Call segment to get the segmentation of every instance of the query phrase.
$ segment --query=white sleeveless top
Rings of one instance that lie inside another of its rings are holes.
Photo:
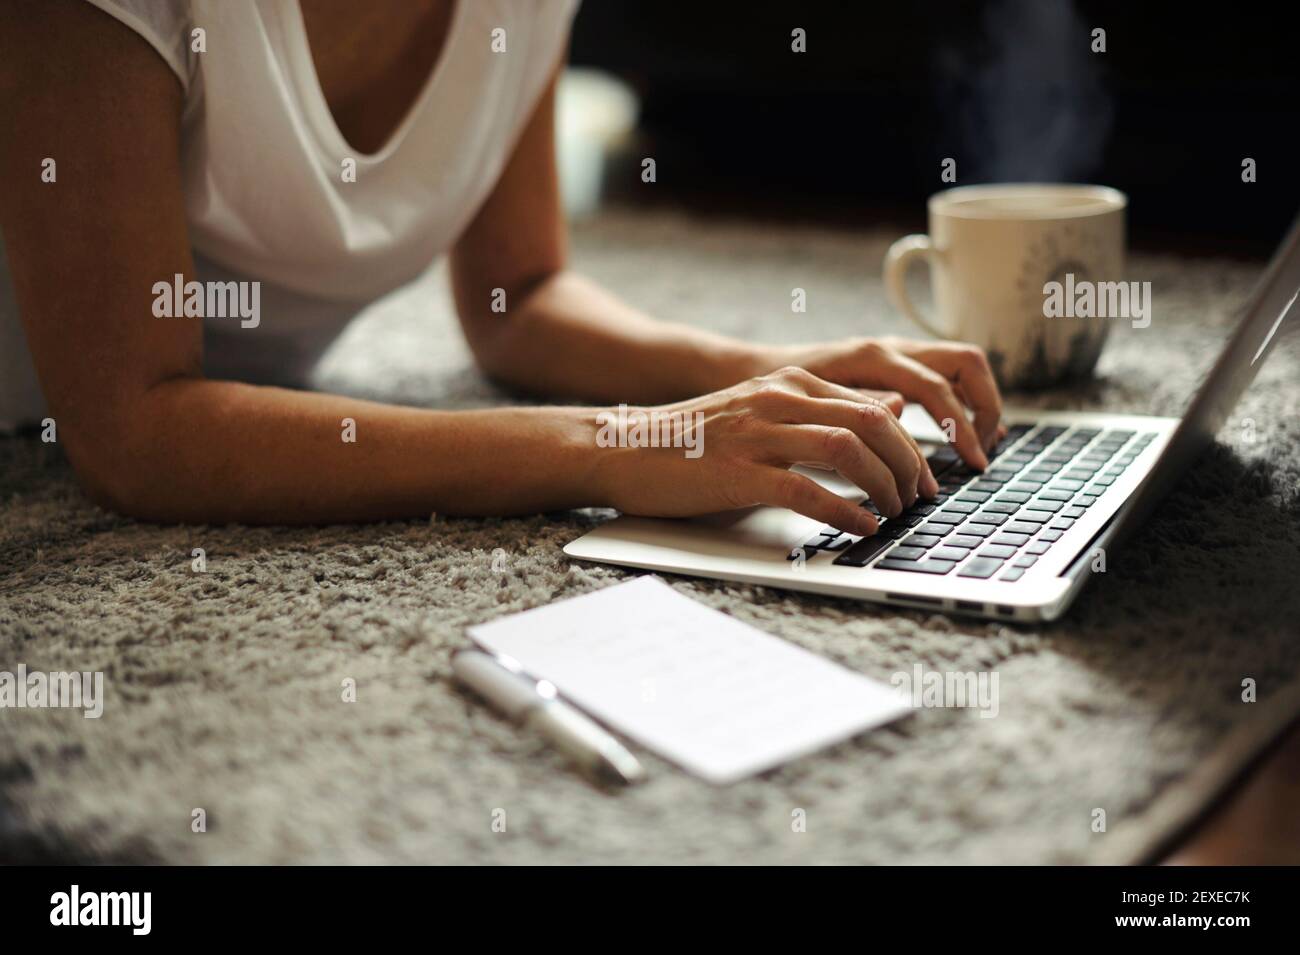
[[[315,360],[351,317],[372,301],[417,277],[454,243],[493,188],[564,51],[577,0],[457,0],[440,57],[406,118],[378,153],[361,154],[349,146],[335,124],[317,79],[298,0],[87,0],[149,41],[178,77],[185,92],[181,155],[185,208],[200,281],[260,280],[260,325],[244,329],[237,319],[206,319],[204,368],[209,376],[285,384],[303,384]],[[0,255],[0,425],[31,423],[45,412],[18,320],[7,265]],[[193,52],[195,28],[203,29],[204,52]],[[108,251],[107,260],[131,254],[122,248]],[[343,173],[355,162],[355,182]]]

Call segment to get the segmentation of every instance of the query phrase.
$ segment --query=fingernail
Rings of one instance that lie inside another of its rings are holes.
[[[870,536],[876,533],[878,529],[878,525],[876,521],[869,513],[861,512],[858,518],[858,525],[857,533],[863,536]]]
[[[937,481],[930,470],[927,467],[921,477],[920,488],[922,495],[928,498],[932,497],[938,493],[939,487]]]

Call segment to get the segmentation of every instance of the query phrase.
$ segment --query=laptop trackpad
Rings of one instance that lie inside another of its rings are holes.
[[[785,508],[766,506],[759,506],[716,513],[690,519],[689,523],[727,531],[732,539],[741,542],[786,550],[799,544],[822,527],[822,523]],[[843,497],[856,499],[864,497],[862,490],[833,471],[799,466],[793,469]]]

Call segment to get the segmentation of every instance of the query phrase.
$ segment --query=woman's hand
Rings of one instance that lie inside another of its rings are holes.
[[[955,449],[966,463],[980,470],[988,465],[987,453],[1004,432],[1000,424],[1002,406],[998,389],[984,352],[976,346],[958,343],[918,341],[890,337],[875,339],[865,338],[815,345],[779,347],[770,350],[766,360],[772,367],[797,364],[825,380],[853,388],[888,389],[922,405],[952,439]],[[974,412],[973,426],[968,418],[966,408]]]
[[[869,536],[877,530],[877,522],[869,512],[789,468],[798,463],[832,468],[864,490],[884,516],[895,516],[919,498],[934,496],[939,488],[923,454],[886,404],[857,390],[823,380],[805,369],[788,367],[702,397],[656,408],[632,409],[629,418],[643,414],[653,428],[666,420],[685,430],[684,447],[601,447],[596,450],[603,499],[626,513],[651,516],[688,516],[763,504],[785,507],[847,532]]]

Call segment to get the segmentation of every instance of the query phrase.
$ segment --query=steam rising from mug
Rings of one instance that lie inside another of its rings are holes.
[[[941,49],[935,61],[940,99],[958,123],[961,146],[958,182],[1001,181],[1071,181],[1091,178],[1098,167],[1112,127],[1113,108],[1103,82],[1106,53],[1092,53],[1091,30],[1104,24],[1085,22],[1070,0],[996,0],[984,9],[982,43],[974,49]]]

